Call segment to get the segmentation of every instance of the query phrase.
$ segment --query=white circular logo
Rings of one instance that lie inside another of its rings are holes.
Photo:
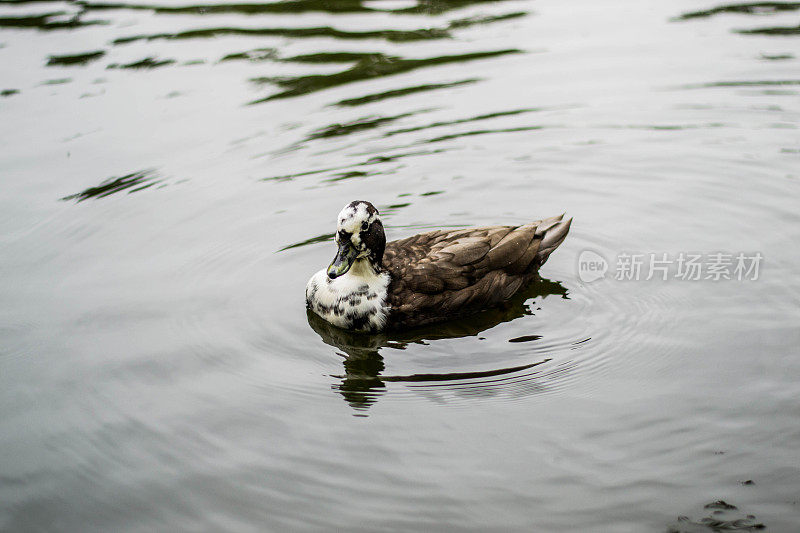
[[[591,250],[585,250],[580,253],[578,260],[578,273],[580,280],[587,283],[595,281],[604,277],[608,269],[608,263],[605,258],[598,253]]]

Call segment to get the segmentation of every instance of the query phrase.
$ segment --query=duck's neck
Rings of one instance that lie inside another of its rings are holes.
[[[353,264],[348,273],[356,277],[368,278],[376,276],[381,270],[380,265],[375,265],[370,257],[364,257],[356,260]]]

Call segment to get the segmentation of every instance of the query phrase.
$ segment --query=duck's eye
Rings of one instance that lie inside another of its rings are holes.
[[[361,230],[364,231],[368,228],[368,225],[366,221],[364,221],[361,226]]]

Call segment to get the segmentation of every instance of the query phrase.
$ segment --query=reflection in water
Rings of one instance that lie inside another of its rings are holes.
[[[737,30],[737,33],[756,35],[776,35],[780,36],[789,35],[800,35],[800,25],[796,26],[784,27],[768,27],[745,30]]]
[[[375,53],[365,52],[318,52],[320,53],[305,54],[284,58],[283,61],[290,62],[308,63],[315,64],[326,64],[347,63],[354,62],[371,57]]]
[[[174,64],[176,61],[172,59],[162,60],[158,60],[152,57],[148,57],[141,60],[127,64],[111,64],[106,68],[112,69],[116,68],[127,69],[151,69]]]
[[[101,50],[86,53],[69,55],[60,55],[62,56],[51,55],[47,62],[47,66],[82,66],[92,61],[99,59],[104,56],[106,52]]]
[[[272,60],[278,60],[277,51],[273,48],[259,48],[253,50],[229,54],[220,59],[220,62],[239,60],[244,60],[254,62]]]
[[[329,182],[333,182],[346,180],[356,178],[363,178],[379,174],[379,172],[369,172],[365,171],[353,170],[334,174],[333,176],[324,180],[324,181]]]
[[[541,130],[545,127],[537,125],[535,126],[527,126],[507,128],[488,129],[482,130],[476,130],[445,135],[440,136],[422,141],[422,143],[433,143],[452,140],[457,138],[499,133],[510,133]]]
[[[80,19],[80,13],[69,15],[63,11],[54,12],[37,15],[28,15],[16,17],[0,17],[0,27],[13,28],[29,28],[43,31],[73,29],[91,25],[108,24],[108,22],[100,20],[84,21]]]
[[[490,3],[498,3],[505,0],[418,0],[415,5],[410,7],[401,9],[394,11],[396,13],[420,14],[429,15],[439,15],[447,12],[453,10],[461,9],[475,5]]]
[[[406,128],[389,131],[384,134],[386,137],[404,133],[412,132],[444,126],[455,125],[491,119],[522,114],[539,110],[535,108],[522,109],[506,111],[495,112],[462,119],[458,119],[449,121],[441,121],[411,128]]]
[[[293,147],[315,140],[343,136],[374,129],[429,110],[419,110],[391,116],[364,117],[345,123],[332,124],[313,130]],[[383,137],[388,137],[430,129],[495,119],[538,111],[538,108],[525,108],[515,110],[501,111],[447,121],[439,121],[413,127],[391,130],[383,133]],[[457,138],[499,133],[510,133],[540,130],[543,126],[534,125],[517,127],[474,130],[443,135],[418,141],[413,144],[428,144],[452,140]],[[355,169],[348,166],[327,168],[291,175],[273,177],[268,179],[280,181],[305,175],[345,170],[345,172],[338,172],[324,180],[330,182],[375,175],[381,172]],[[401,157],[412,155],[427,155],[432,151],[423,151],[373,157],[364,162],[357,163],[352,166],[391,162]]]
[[[446,38],[450,36],[449,31],[442,29],[402,30],[386,30],[364,31],[360,32],[339,30],[329,26],[321,27],[299,28],[272,27],[266,28],[219,27],[190,30],[174,33],[142,34],[114,39],[113,44],[118,45],[144,40],[168,40],[208,38],[224,36],[273,36],[293,38],[313,38],[326,37],[339,39],[358,40],[381,38],[391,42],[400,42]]]
[[[427,22],[411,27],[358,30],[341,29],[333,26],[295,27],[283,25],[281,15],[311,12],[344,13],[392,13],[412,18],[422,15],[437,15],[479,4],[499,4],[503,0],[479,0],[423,1],[409,7],[390,9],[360,0],[340,0],[336,2],[321,0],[297,0],[288,2],[215,4],[181,6],[95,2],[79,2],[80,11],[62,10],[0,17],[0,27],[36,29],[41,31],[71,29],[100,24],[110,24],[108,20],[83,20],[91,12],[119,10],[149,11],[157,15],[176,14],[209,17],[217,15],[237,14],[265,18],[271,22],[269,26],[243,27],[223,25],[200,28],[184,28],[169,32],[143,33],[125,36],[115,35],[110,42],[116,46],[138,41],[204,39],[226,36],[257,37],[280,37],[292,39],[329,38],[346,41],[379,39],[396,43],[453,38],[456,31],[476,26],[517,19],[528,15],[524,10],[498,14],[480,14],[449,20],[436,27],[429,27]],[[278,93],[252,101],[251,104],[302,95],[345,84],[407,72],[426,67],[490,58],[521,51],[516,49],[488,51],[419,59],[407,59],[374,51],[320,51],[280,58],[276,48],[262,47],[257,49],[229,53],[221,58],[220,62],[239,60],[321,64],[352,63],[351,67],[341,72],[325,75],[316,74],[292,77],[264,76],[250,80],[256,83],[271,83],[281,88]],[[355,106],[401,96],[473,83],[477,78],[449,82],[420,84],[357,97],[346,98],[334,104],[342,107]],[[110,54],[106,49],[76,54],[48,56],[48,66],[85,66]],[[176,60],[147,57],[131,63],[109,63],[106,68],[114,69],[145,70],[177,64]],[[28,4],[29,1],[2,0],[3,4]]]
[[[800,3],[772,2],[758,2],[756,3],[745,3],[719,6],[711,9],[691,12],[680,15],[676,20],[684,20],[709,17],[715,15],[725,13],[731,13],[755,15],[761,15],[782,12],[794,11],[800,9]]]
[[[363,0],[289,0],[289,1],[265,3],[203,4],[188,6],[173,6],[138,4],[86,2],[81,4],[87,9],[95,10],[114,9],[147,10],[160,14],[189,14],[193,15],[234,14],[250,15],[273,14],[294,14],[310,12],[345,13],[359,13],[386,12],[404,14],[419,14],[438,15],[452,10],[461,9],[475,4],[490,3],[498,3],[503,0],[422,0],[412,7],[390,10],[364,5]]]
[[[356,98],[351,98],[342,100],[332,105],[338,106],[355,106],[367,104],[386,99],[399,97],[421,92],[443,89],[479,82],[480,78],[471,78],[469,79],[446,83],[420,85],[371,94]]]
[[[765,54],[760,54],[760,58],[765,60],[772,61],[783,61],[793,59],[796,57],[792,54]]]
[[[535,392],[546,390],[546,376],[537,370],[529,370],[551,360],[544,359],[517,366],[474,372],[452,372],[403,375],[381,375],[385,368],[384,359],[380,352],[384,348],[403,350],[410,344],[423,344],[428,340],[449,339],[474,336],[501,323],[533,314],[526,302],[532,298],[558,295],[567,299],[567,290],[560,283],[540,278],[503,305],[463,319],[429,327],[416,328],[408,331],[373,334],[355,333],[333,326],[308,310],[307,315],[309,324],[325,343],[342,351],[344,374],[331,376],[342,381],[333,386],[353,408],[361,410],[368,408],[385,392],[387,382],[414,383],[419,385],[407,385],[439,390],[462,391],[469,390],[472,395],[482,395],[495,394],[511,384],[527,383],[526,390]],[[534,335],[509,339],[513,342],[531,341],[541,337]],[[507,378],[491,379],[500,376]]]
[[[328,233],[310,238],[303,241],[291,244],[284,247],[277,251],[280,252],[295,248],[317,243],[322,242],[328,241],[333,239],[335,235],[334,233]]]
[[[306,76],[277,78],[273,77],[256,78],[251,81],[258,83],[273,83],[285,89],[281,92],[252,102],[254,104],[278,99],[306,94],[350,83],[407,72],[425,67],[483,59],[521,52],[516,49],[507,49],[485,52],[479,52],[421,59],[406,59],[377,53],[367,55],[356,62],[350,69],[333,74],[325,75],[319,74]]]
[[[113,9],[147,10],[160,14],[178,14],[201,15],[226,14],[256,15],[269,14],[293,14],[318,11],[333,13],[350,13],[375,11],[361,5],[361,0],[339,0],[332,2],[325,0],[291,0],[282,2],[244,4],[240,3],[232,4],[202,4],[187,6],[170,6],[147,4],[108,3],[88,2],[84,4],[88,9],[96,10]]]
[[[320,128],[310,133],[302,142],[310,141],[316,139],[343,136],[357,132],[376,128],[382,125],[396,121],[413,115],[415,113],[404,113],[397,115],[384,117],[364,118],[343,124],[339,123]]]
[[[375,156],[363,161],[355,163],[349,165],[345,165],[278,176],[274,176],[263,178],[263,181],[288,181],[300,177],[319,174],[347,169],[354,167],[387,163],[403,158],[408,157],[441,153],[445,149],[438,149],[436,150],[421,150],[394,154],[390,156]],[[363,176],[362,171],[352,171],[345,173],[336,174],[329,180],[336,181],[350,177]],[[380,172],[371,172],[370,174],[377,174]],[[355,174],[350,173],[357,172]]]
[[[58,78],[56,79],[52,79],[42,82],[42,85],[61,85],[66,84],[71,82],[73,80],[70,78]]]
[[[678,21],[699,18],[703,18],[725,13],[733,13],[760,16],[800,10],[800,3],[778,2],[758,2],[756,3],[749,3],[726,5],[716,7],[711,9],[692,12],[682,14],[674,19]],[[778,36],[795,35],[800,34],[800,25],[796,26],[780,26],[732,30],[736,33],[750,35],[774,35]]]
[[[401,30],[393,29],[362,31],[349,31],[337,29],[330,26],[299,28],[273,27],[266,28],[220,27],[197,29],[173,33],[142,34],[115,39],[112,44],[120,45],[142,40],[150,40],[165,39],[169,40],[207,38],[230,35],[253,36],[277,36],[295,38],[309,38],[326,37],[351,40],[378,39],[383,39],[390,42],[406,42],[443,39],[452,37],[451,30],[465,28],[476,25],[509,20],[525,16],[527,12],[516,12],[497,16],[477,17],[457,20],[450,22],[445,28],[427,28],[412,30]]]
[[[723,87],[750,87],[773,86],[783,86],[800,85],[800,80],[753,80],[749,81],[726,81],[706,83],[701,84],[685,85],[681,88],[686,89],[708,88]]]
[[[126,190],[130,193],[137,192],[148,188],[161,182],[154,174],[154,170],[144,170],[116,178],[110,178],[97,186],[88,188],[82,192],[67,196],[62,198],[62,200],[75,200],[79,202],[93,198],[103,198],[112,194]]]

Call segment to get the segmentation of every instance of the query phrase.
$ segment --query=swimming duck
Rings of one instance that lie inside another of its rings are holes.
[[[378,210],[368,201],[353,201],[339,212],[335,241],[339,248],[332,263],[312,276],[306,287],[306,302],[309,309],[333,325],[350,330],[375,332],[385,330],[396,330],[439,322],[472,314],[507,300],[536,277],[539,268],[566,237],[572,220],[563,221],[563,215],[518,226],[498,226],[430,231],[387,243]]]

